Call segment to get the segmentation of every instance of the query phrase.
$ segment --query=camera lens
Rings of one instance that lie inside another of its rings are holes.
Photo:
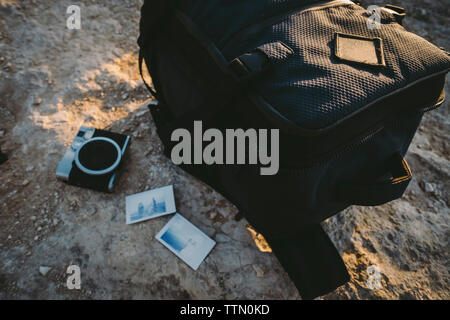
[[[121,158],[121,152],[117,143],[109,138],[101,137],[96,137],[85,142],[78,150],[75,159],[75,163],[80,170],[88,174],[96,175],[105,174],[115,169],[119,163]]]

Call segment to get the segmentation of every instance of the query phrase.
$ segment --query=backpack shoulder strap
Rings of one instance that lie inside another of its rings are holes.
[[[140,48],[139,53],[139,61],[138,63],[139,67],[139,71],[144,84],[149,91],[152,95],[152,96],[157,97],[157,95],[156,91],[152,88],[150,86],[146,81],[144,76],[143,74],[142,67],[144,59],[144,52],[143,54],[144,48]]]

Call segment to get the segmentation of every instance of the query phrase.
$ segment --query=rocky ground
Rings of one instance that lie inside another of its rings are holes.
[[[165,158],[150,115],[144,106],[150,99],[137,71],[137,38],[140,1],[112,0],[102,3],[91,0],[80,1],[82,13],[82,30],[66,29],[66,10],[72,1],[0,0],[0,146],[10,159],[0,167],[0,299],[91,299],[127,298],[166,299],[180,298],[269,299],[300,299],[297,291],[270,251],[244,220],[234,222],[236,208],[214,191],[182,171]],[[450,127],[447,104],[426,116],[407,157],[415,176],[405,196],[400,200],[375,208],[352,207],[325,222],[326,229],[342,255],[353,280],[322,299],[449,299],[449,174],[450,170],[448,135]],[[55,168],[81,124],[129,134],[133,137],[130,153],[114,194],[105,194],[66,185],[55,180]],[[169,184],[174,185],[178,211],[216,241],[218,245],[195,273],[153,238],[169,218],[165,217],[131,226],[125,224],[125,195]],[[450,50],[449,8],[432,1],[391,1],[409,9],[405,27]],[[81,266],[82,290],[70,290],[66,288],[67,267],[73,264]],[[380,270],[380,289],[369,289],[370,265]]]

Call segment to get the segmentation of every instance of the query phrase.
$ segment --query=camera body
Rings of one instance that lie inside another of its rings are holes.
[[[129,136],[108,131],[82,126],[79,130],[71,145],[68,149],[59,163],[56,172],[57,178],[69,184],[105,192],[112,192],[114,187],[114,183],[130,142]]]

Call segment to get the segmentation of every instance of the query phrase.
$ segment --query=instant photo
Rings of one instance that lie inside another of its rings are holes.
[[[181,215],[177,213],[163,228],[156,236],[156,239],[160,242],[176,255],[193,269],[197,270],[200,265],[215,245],[215,241],[210,238]]]
[[[174,213],[176,209],[173,190],[173,185],[163,187],[136,194],[130,195],[126,197],[126,224],[132,224],[169,214]]]

